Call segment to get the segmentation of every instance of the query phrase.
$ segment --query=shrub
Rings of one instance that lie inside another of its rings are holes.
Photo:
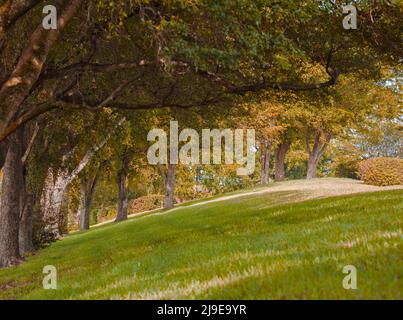
[[[143,196],[138,198],[131,201],[129,207],[129,211],[131,214],[161,208],[164,198],[164,196],[160,195],[146,195],[148,196]]]
[[[403,183],[403,159],[397,158],[371,158],[363,161],[358,164],[358,173],[360,178],[367,184],[379,186],[402,185]]]
[[[335,177],[346,178],[355,179],[359,179],[357,169],[358,171],[358,165],[360,162],[360,160],[353,158],[346,156],[348,157],[341,157],[337,159],[336,160],[332,165],[332,169]]]

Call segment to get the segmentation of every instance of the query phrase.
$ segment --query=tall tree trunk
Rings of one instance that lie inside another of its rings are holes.
[[[21,191],[23,187],[23,174],[22,156],[23,134],[22,130],[18,130],[10,137],[10,142],[3,170],[2,197],[0,213],[0,268],[3,268],[18,264],[22,261],[19,250],[19,231],[21,196]]]
[[[121,163],[121,167],[118,173],[118,212],[115,221],[116,222],[127,220],[128,214],[128,202],[127,181],[127,177],[129,161],[129,156],[124,156],[122,159]]]
[[[291,145],[291,142],[287,140],[287,141],[282,142],[279,146],[276,153],[275,166],[275,180],[278,181],[284,181],[285,177],[285,158],[288,151]]]
[[[270,164],[271,149],[271,145],[269,142],[265,142],[261,144],[262,148],[261,161],[261,184],[265,185],[269,184]]]
[[[308,161],[307,174],[306,179],[312,179],[316,178],[317,174],[317,168],[319,161],[323,154],[332,136],[328,133],[323,134],[320,130],[313,131],[313,130],[309,128],[306,133],[305,140],[306,138],[306,149],[309,156]],[[314,141],[312,148],[310,146],[311,135],[314,131],[315,134]]]
[[[95,191],[95,187],[97,182],[98,173],[93,177],[88,178],[82,177],[80,180],[81,203],[80,206],[80,230],[88,230],[90,226],[90,212],[93,196]]]
[[[174,164],[169,164],[161,168],[164,185],[165,198],[164,201],[164,209],[170,209],[174,207],[174,200],[175,178],[175,173],[176,165]]]

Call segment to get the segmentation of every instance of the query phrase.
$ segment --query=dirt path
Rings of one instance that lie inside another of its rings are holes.
[[[341,195],[345,195],[366,192],[371,192],[403,189],[403,185],[386,187],[379,187],[367,185],[364,184],[360,181],[350,179],[332,178],[321,178],[323,179],[301,180],[296,180],[277,183],[264,188],[253,191],[234,194],[183,206],[179,206],[167,211],[158,211],[156,210],[129,215],[129,218],[137,217],[142,218],[159,215],[163,215],[185,208],[189,208],[204,205],[210,203],[218,202],[253,195],[257,195],[266,193],[287,191],[304,192],[305,196],[302,200],[314,199]],[[113,220],[103,222],[91,227],[95,227],[113,222]]]

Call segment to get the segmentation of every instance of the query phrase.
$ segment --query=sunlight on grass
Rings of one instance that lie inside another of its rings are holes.
[[[117,224],[106,225],[86,233],[75,234],[41,251],[19,267],[0,271],[0,298],[61,299],[254,299],[370,298],[401,298],[402,286],[402,190],[328,198],[288,204],[291,199],[297,200],[302,198],[303,194],[288,192],[269,193],[234,199],[187,208],[183,207],[165,215],[144,217]],[[356,265],[358,272],[358,290],[348,291],[342,288],[342,267],[348,264]],[[46,265],[56,265],[58,272],[58,290],[48,291],[42,289],[42,268]]]

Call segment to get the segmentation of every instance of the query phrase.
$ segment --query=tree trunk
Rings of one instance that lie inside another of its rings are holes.
[[[60,216],[65,196],[66,189],[69,183],[68,175],[67,175],[66,171],[62,170],[57,173],[56,180],[54,177],[53,170],[49,169],[48,175],[45,182],[45,186],[41,201],[43,216],[45,224],[45,230],[52,238],[57,239],[61,239],[60,220]]]
[[[118,198],[119,196],[118,203],[118,212],[115,221],[116,222],[127,220],[128,214],[128,204],[127,181],[127,174],[129,162],[129,158],[128,156],[124,156],[121,163],[121,167],[118,173]]]
[[[316,178],[317,174],[317,167],[320,159],[330,140],[331,136],[330,134],[325,134],[324,140],[323,138],[321,142],[322,132],[318,130],[315,133],[314,143],[311,149],[310,145],[311,135],[313,131],[312,129],[308,129],[306,133],[306,146],[307,152],[309,156],[308,163],[307,174],[306,179],[312,179]]]
[[[33,239],[33,217],[34,195],[29,193],[28,193],[25,185],[25,190],[23,190],[23,205],[21,209],[22,210],[21,215],[21,219],[19,229],[19,248],[21,256],[23,256],[29,253],[34,251],[34,246],[32,241]]]
[[[316,178],[317,172],[318,158],[313,155],[309,155],[308,166],[307,170],[307,174],[306,178],[308,179],[312,179]]]
[[[278,181],[284,181],[285,177],[285,158],[288,151],[291,145],[291,141],[285,141],[280,144],[278,148],[276,153],[275,168],[275,180]]]
[[[174,200],[175,178],[175,173],[176,165],[174,164],[168,164],[167,166],[162,169],[162,173],[164,185],[165,196],[164,205],[164,209],[170,209],[174,207]]]
[[[265,141],[262,145],[261,165],[261,184],[265,185],[269,184],[270,164],[271,147],[269,143]]]
[[[22,261],[19,250],[19,231],[21,196],[21,191],[23,187],[23,167],[21,159],[22,159],[22,146],[23,142],[22,135],[22,130],[19,130],[10,137],[10,142],[3,170],[2,196],[0,216],[0,268],[3,268],[15,265]]]
[[[97,174],[92,178],[89,181],[84,177],[80,179],[81,202],[80,207],[80,230],[88,230],[90,226],[90,210],[97,180]]]
[[[19,247],[20,255],[23,256],[35,250],[33,243],[33,214],[35,198],[34,194],[30,192],[27,182],[27,177],[28,173],[26,164],[31,151],[39,131],[39,125],[35,122],[33,126],[26,125],[19,130],[23,130],[23,155],[21,160],[23,166],[22,171],[23,182],[21,192],[20,217],[19,234]]]

